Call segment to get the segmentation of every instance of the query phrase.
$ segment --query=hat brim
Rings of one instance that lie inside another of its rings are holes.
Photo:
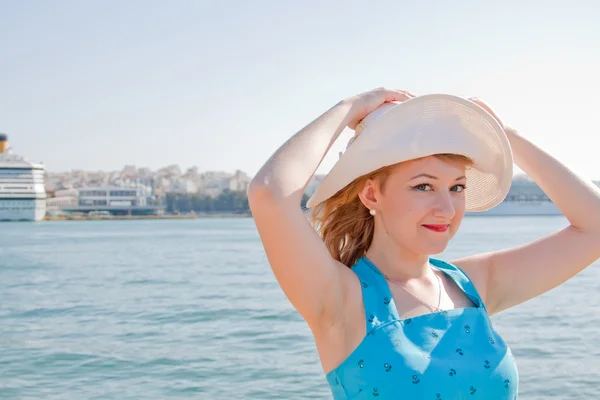
[[[342,155],[318,187],[307,203],[307,208],[314,208],[360,177],[383,167],[436,154],[456,154],[465,156],[473,160],[473,166],[467,169],[466,174],[468,188],[465,192],[466,212],[480,212],[489,210],[502,202],[508,193],[512,183],[513,169],[513,157],[510,144],[503,129],[497,120],[485,110],[469,100],[456,96],[445,94],[430,94],[417,97],[395,105],[365,127],[358,137]]]

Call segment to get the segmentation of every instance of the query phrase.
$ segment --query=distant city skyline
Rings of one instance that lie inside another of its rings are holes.
[[[176,164],[167,165],[154,169],[146,167],[129,164],[130,165],[125,165],[121,168],[112,170],[87,170],[75,169],[64,171],[56,171],[46,170],[46,176],[67,175],[83,172],[91,175],[96,174],[119,174],[130,170],[129,175],[133,175],[131,169],[134,168],[138,171],[141,170],[148,170],[152,173],[157,173],[161,171],[169,170],[167,174],[173,174],[173,167],[178,168],[182,176],[184,177],[191,171],[196,170],[195,173],[199,175],[215,175],[220,177],[225,176],[233,176],[239,173],[248,177],[251,179],[253,175],[248,174],[247,172],[239,168],[231,170],[219,170],[213,169],[205,170],[201,170],[192,166],[185,169]],[[521,171],[513,174],[513,179],[531,179],[526,174]],[[316,178],[318,182],[326,175],[326,171],[321,173],[317,172],[313,177],[312,182]],[[600,182],[600,179],[591,179],[595,182]]]
[[[356,2],[269,2],[237,3],[182,0],[174,4],[154,0],[122,2],[114,0],[93,3],[67,0],[49,3],[6,2],[0,14],[2,61],[0,65],[0,132],[6,133],[15,152],[33,161],[42,161],[50,171],[115,171],[129,164],[154,170],[173,164],[185,170],[195,165],[202,171],[243,171],[253,177],[264,162],[289,137],[341,99],[379,86],[402,87],[418,94],[438,92],[480,97],[490,103],[504,120],[586,178],[600,180],[599,136],[595,118],[600,105],[600,47],[599,2],[583,1],[574,7],[566,3],[533,1],[479,2],[425,2],[381,1],[375,7]],[[316,173],[327,173],[353,133],[346,129],[330,151]]]

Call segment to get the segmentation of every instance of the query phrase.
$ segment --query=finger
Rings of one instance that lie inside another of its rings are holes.
[[[489,109],[489,106],[485,103],[479,99],[475,97],[472,97],[468,98],[468,100],[474,103],[487,110]]]
[[[396,90],[386,90],[384,94],[384,97],[385,101],[403,101],[416,97],[410,93],[404,91]]]
[[[469,100],[476,104],[485,110],[495,119],[503,126],[504,126],[502,121],[499,117],[492,109],[488,104],[478,98],[474,97],[467,99]]]
[[[491,109],[491,107],[484,101],[483,100],[476,97],[472,97],[467,100],[469,100],[474,103],[479,105],[484,108],[492,110]]]
[[[491,112],[491,108],[488,104],[481,100],[477,98],[470,98],[469,100],[485,109],[490,112]]]
[[[402,92],[406,94],[410,97],[412,98],[417,97],[416,95],[411,92],[410,92],[406,90],[399,90]]]
[[[401,89],[400,89],[393,90],[399,94],[403,94],[409,98],[413,98],[417,96],[409,91]]]

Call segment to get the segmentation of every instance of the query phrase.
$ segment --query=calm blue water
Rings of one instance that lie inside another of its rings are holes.
[[[290,306],[274,280],[251,219],[208,219],[204,220],[107,221],[20,223],[0,223],[0,399],[330,399],[309,329]],[[600,324],[599,263],[595,264],[561,287],[493,318],[494,324],[512,348],[521,373],[520,396],[525,399],[598,398],[600,389],[600,349],[597,343]],[[450,258],[517,245],[566,226],[566,220],[561,217],[511,218],[467,217],[461,230],[443,257]]]

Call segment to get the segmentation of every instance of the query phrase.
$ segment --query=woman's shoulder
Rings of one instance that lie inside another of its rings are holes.
[[[430,264],[437,268],[442,269],[448,271],[460,272],[464,274],[464,271],[459,267],[457,263],[445,260],[440,258],[430,257],[429,260]]]
[[[471,263],[464,264],[460,259],[458,260],[448,261],[438,258],[430,258],[430,264],[443,271],[453,279],[465,293],[477,298],[483,302],[486,297],[486,282],[485,277],[483,274],[484,270],[481,268],[477,268]]]
[[[471,277],[460,267],[458,263],[454,262],[447,261],[439,258],[430,258],[429,261],[431,265],[444,272],[448,275],[457,283],[461,286],[473,284]]]

